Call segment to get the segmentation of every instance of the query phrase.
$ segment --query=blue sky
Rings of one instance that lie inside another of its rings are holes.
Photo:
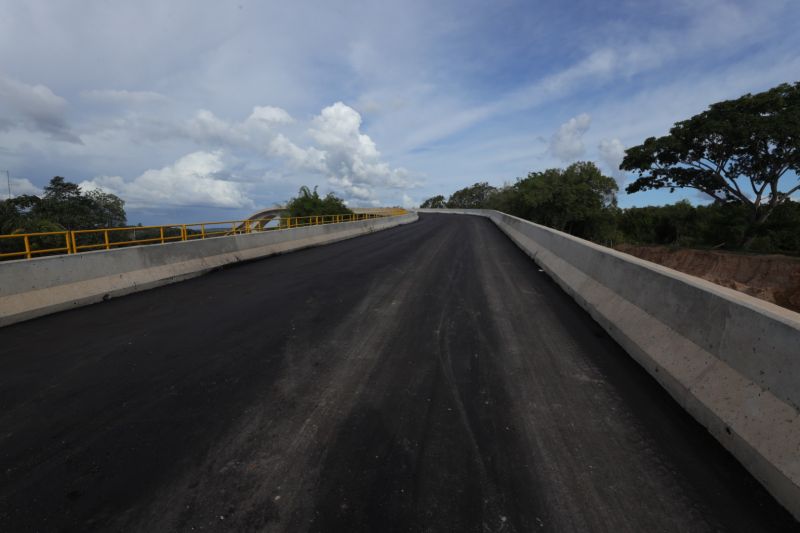
[[[0,1],[0,169],[9,169],[15,194],[34,193],[54,175],[117,194],[127,201],[130,222],[156,223],[242,217],[260,207],[283,202],[305,183],[345,197],[351,205],[414,205],[435,194],[447,194],[480,180],[499,185],[531,172],[591,159],[623,186],[631,177],[616,170],[625,148],[667,132],[671,124],[701,111],[710,103],[800,79],[800,1],[522,1],[284,2],[214,1]],[[693,193],[619,193],[621,206],[671,203],[683,197],[703,201]]]

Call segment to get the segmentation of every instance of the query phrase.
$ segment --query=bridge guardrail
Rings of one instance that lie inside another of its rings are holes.
[[[326,223],[310,218],[283,222],[288,231],[252,231],[248,234],[238,233],[227,238],[201,238],[173,242],[171,246],[124,246],[95,252],[52,255],[26,260],[0,262],[0,328],[21,321],[188,279],[233,264],[328,244],[415,222],[419,216],[413,213],[367,217],[340,217],[345,223]]]
[[[108,250],[121,247],[156,244],[262,232],[326,224],[350,222],[395,215],[405,214],[405,210],[395,209],[382,212],[369,212],[299,217],[272,217],[260,219],[202,222],[183,224],[176,224],[71,230],[48,232],[20,233],[0,235],[0,261],[11,259],[30,259],[40,256],[48,255],[71,254],[94,250]],[[11,248],[13,251],[4,251],[3,248]],[[278,222],[273,226],[267,226],[272,222]]]

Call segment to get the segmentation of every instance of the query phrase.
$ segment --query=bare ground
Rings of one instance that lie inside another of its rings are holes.
[[[707,280],[725,287],[731,288],[800,313],[800,258],[774,254],[766,255],[755,255],[713,250],[675,249],[665,246],[639,246],[623,244],[614,247],[619,251]]]

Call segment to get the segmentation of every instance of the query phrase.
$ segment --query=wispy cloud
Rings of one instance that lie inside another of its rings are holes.
[[[81,139],[71,130],[65,118],[67,103],[65,99],[57,95],[47,86],[40,84],[31,85],[11,78],[0,75],[0,124],[4,125],[4,129],[20,127],[45,133],[55,140],[78,144],[82,143]]]
[[[118,105],[144,105],[165,103],[169,101],[167,97],[159,93],[151,91],[137,91],[106,89],[95,89],[89,90],[81,91],[81,96],[87,100],[100,103]]]
[[[573,162],[585,154],[585,146],[583,140],[583,136],[589,128],[591,123],[591,118],[589,114],[584,113],[570,119],[559,127],[552,137],[550,141],[549,149],[552,155],[564,162]]]
[[[401,204],[405,196],[425,197],[486,179],[498,184],[538,169],[561,165],[577,157],[596,160],[612,175],[620,149],[666,132],[670,125],[719,100],[795,80],[800,69],[800,35],[795,30],[800,4],[789,0],[680,0],[673,2],[580,3],[510,0],[500,7],[471,0],[410,0],[398,3],[316,2],[302,9],[244,0],[234,5],[200,0],[171,2],[168,9],[155,0],[142,0],[134,5],[94,5],[80,11],[45,0],[0,1],[5,17],[0,20],[0,164],[40,187],[51,175],[120,176],[123,183],[133,183],[148,169],[159,172],[192,153],[223,153],[224,174],[214,179],[248,185],[237,189],[255,203],[271,205],[306,184],[343,194],[352,202]],[[137,46],[122,38],[130,28],[138,28]],[[591,115],[591,128],[580,127],[580,113]],[[128,187],[119,189],[143,197],[144,193]]]

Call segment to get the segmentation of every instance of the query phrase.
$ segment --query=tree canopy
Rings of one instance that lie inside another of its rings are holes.
[[[452,194],[446,203],[446,207],[451,208],[460,208],[464,209],[477,208],[483,208],[490,196],[496,191],[495,187],[491,186],[486,182],[480,182],[464,188],[457,191]]]
[[[306,186],[300,188],[297,196],[289,200],[287,204],[287,209],[290,217],[300,217],[320,215],[346,214],[353,213],[346,206],[341,198],[336,197],[332,192],[321,198],[316,187],[312,190]]]
[[[432,197],[425,200],[420,206],[420,208],[443,208],[447,207],[445,199],[443,195],[437,195]]]
[[[586,238],[604,242],[612,240],[615,224],[616,197],[617,185],[614,179],[603,175],[593,162],[577,162],[564,169],[554,168],[539,172],[530,172],[526,178],[518,178],[516,183],[499,188],[494,187],[485,182],[479,182],[452,193],[446,204],[442,195],[430,197],[420,207],[474,208],[488,208],[495,209]]]
[[[494,209],[606,245],[622,243],[741,250],[764,253],[800,254],[800,202],[787,200],[777,206],[766,222],[751,232],[752,219],[748,207],[744,203],[718,202],[705,206],[694,206],[686,199],[672,205],[618,208],[616,201],[617,184],[613,178],[603,175],[596,165],[590,162],[578,162],[564,169],[556,168],[533,172],[513,183],[492,190],[483,203],[475,203],[473,207]],[[440,207],[444,197],[440,195],[425,200],[423,207]],[[749,234],[751,238],[743,245],[744,237]],[[474,185],[461,190],[466,191],[474,189]]]
[[[490,206],[502,211],[563,231],[582,237],[601,241],[608,240],[614,227],[614,215],[613,211],[616,207],[616,192],[618,188],[614,179],[603,175],[593,162],[577,162],[564,169],[554,168],[539,172],[530,172],[526,178],[519,178],[515,184],[500,190],[490,201]]]
[[[667,136],[647,138],[643,144],[627,149],[620,169],[637,172],[639,177],[625,189],[629,193],[653,189],[693,188],[707,194],[720,203],[737,203],[748,207],[751,219],[749,234],[753,235],[756,228],[764,223],[776,207],[788,201],[793,193],[800,189],[797,182],[800,171],[800,82],[792,84],[783,84],[767,91],[713,104],[705,111],[687,120],[676,123]]]
[[[76,184],[67,181],[62,177],[57,176],[53,178],[45,188],[42,197],[31,195],[24,195],[0,202],[0,233],[56,231],[126,226],[126,214],[124,208],[124,201],[115,195],[96,190],[85,192]]]

